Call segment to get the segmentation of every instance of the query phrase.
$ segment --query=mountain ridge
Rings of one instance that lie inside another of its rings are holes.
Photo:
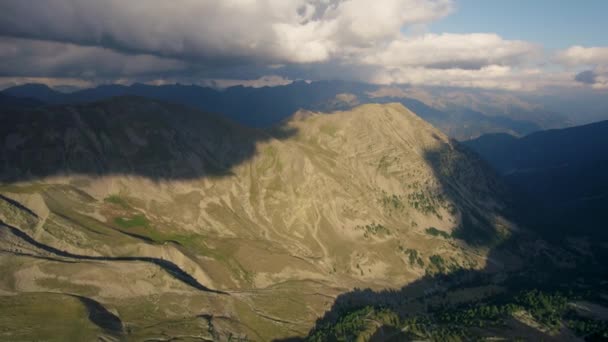
[[[114,96],[125,95],[136,95],[190,106],[201,110],[219,113],[248,126],[267,127],[278,123],[300,109],[328,112],[343,109],[348,109],[363,103],[376,103],[399,102],[413,109],[422,117],[451,136],[463,140],[492,132],[506,132],[518,135],[523,135],[546,127],[544,116],[553,117],[553,125],[563,121],[559,115],[548,114],[538,118],[539,122],[524,120],[520,112],[528,110],[524,105],[498,113],[494,112],[483,112],[473,107],[442,107],[433,102],[426,101],[425,97],[419,99],[414,92],[411,97],[399,93],[379,91],[377,86],[362,83],[331,81],[308,82],[297,81],[283,86],[254,88],[239,86],[231,87],[221,90],[193,85],[168,85],[156,86],[143,84],[123,85],[103,85],[70,93],[60,93],[42,85],[26,85],[5,89],[3,93],[14,96],[29,97],[37,97],[46,103],[78,103],[95,101]]]
[[[396,288],[427,275],[441,275],[455,269],[483,269],[488,265],[487,252],[520,230],[507,214],[506,187],[480,160],[400,104],[369,104],[329,114],[302,111],[277,128],[266,130],[243,128],[243,134],[232,134],[241,127],[190,108],[131,96],[84,105],[52,106],[20,111],[21,116],[3,112],[1,138],[24,151],[36,151],[51,163],[36,166],[34,159],[3,149],[3,164],[13,166],[12,175],[29,175],[20,179],[5,178],[0,185],[0,215],[2,219],[0,264],[8,273],[0,288],[14,294],[51,291],[86,296],[117,315],[133,340],[159,336],[155,327],[178,321],[181,328],[166,328],[165,333],[173,336],[195,329],[188,322],[203,322],[224,336],[240,334],[263,340],[307,333],[319,315],[331,305],[331,298],[356,287]],[[182,281],[190,278],[220,294],[201,291]],[[506,268],[492,264],[495,273]],[[141,316],[144,307],[154,314]],[[151,257],[164,263],[149,263]]]
[[[521,193],[521,201],[530,207],[530,221],[549,237],[553,236],[552,231],[558,230],[564,234],[576,236],[601,237],[607,236],[603,223],[607,218],[604,212],[606,193],[608,186],[608,152],[608,120],[581,126],[537,132],[521,138],[502,135],[488,135],[462,143],[476,152],[505,177],[508,182]]]

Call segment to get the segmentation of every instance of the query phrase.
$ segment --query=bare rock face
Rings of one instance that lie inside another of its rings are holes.
[[[507,191],[482,162],[403,106],[396,104],[359,106],[350,111],[327,114],[300,112],[273,130],[254,130],[190,109],[137,98],[121,98],[88,105],[53,107],[0,114],[2,181],[0,188],[0,268],[4,275],[0,283],[1,294],[8,294],[23,307],[41,305],[62,296],[92,300],[109,313],[105,320],[81,319],[79,312],[100,310],[82,299],[82,311],[73,303],[70,311],[57,309],[57,314],[82,325],[83,333],[110,338],[142,339],[192,336],[209,339],[228,339],[231,335],[260,341],[306,333],[340,293],[356,288],[398,288],[426,275],[486,267],[488,250],[517,229],[505,216]],[[66,333],[57,326],[56,334]]]

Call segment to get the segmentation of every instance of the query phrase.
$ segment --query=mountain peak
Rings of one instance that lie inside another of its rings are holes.
[[[18,259],[22,248],[45,257],[39,262],[54,265],[56,257],[67,258],[74,263],[43,267],[45,273],[37,273],[37,292],[53,291],[60,272],[69,272],[71,282],[86,284],[104,292],[103,303],[117,309],[124,322],[141,321],[141,314],[131,315],[130,307],[142,307],[162,288],[162,296],[176,294],[197,312],[233,317],[222,329],[239,331],[271,316],[310,327],[317,316],[309,314],[327,309],[327,296],[355,287],[396,288],[427,275],[443,274],[452,269],[484,269],[490,248],[509,235],[515,226],[501,214],[505,204],[500,181],[480,163],[435,128],[399,104],[370,104],[327,114],[301,111],[281,127],[281,133],[246,128],[186,107],[134,97],[121,97],[85,105],[60,105],[20,111],[18,116],[0,112],[0,140],[5,141],[0,161],[6,167],[0,185],[0,216],[10,228],[3,249]],[[290,293],[323,293],[287,310],[270,304],[278,300],[288,300]],[[262,341],[290,332],[273,329],[256,332]],[[217,293],[239,294],[216,298]]]
[[[29,90],[43,90],[52,91],[52,88],[45,84],[39,83],[26,83],[24,84],[8,88],[5,90],[20,90],[24,89]]]

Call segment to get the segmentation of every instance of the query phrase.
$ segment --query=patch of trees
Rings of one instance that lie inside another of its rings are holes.
[[[454,258],[450,258],[451,261],[447,261],[439,255],[434,254],[429,257],[430,264],[428,268],[426,269],[426,273],[430,275],[442,274],[446,274],[460,270],[462,268]]]
[[[424,262],[421,257],[421,256],[418,251],[414,249],[406,248],[399,246],[399,250],[408,256],[408,259],[411,266],[417,265],[420,267],[424,267]]]
[[[525,292],[515,297],[515,302],[521,306],[535,318],[538,322],[551,328],[555,328],[558,327],[567,307],[568,302],[568,298],[564,295],[558,292],[554,293],[546,293],[536,289]]]
[[[434,227],[430,227],[425,230],[425,232],[428,234],[437,237],[441,237],[446,239],[450,239],[452,236],[446,232],[438,229]]]
[[[479,329],[490,328],[506,328],[506,321],[518,312],[524,311],[530,314],[537,322],[550,329],[557,329],[563,324],[567,325],[576,335],[588,341],[602,341],[608,339],[608,323],[581,317],[567,304],[576,297],[558,292],[546,292],[536,289],[515,293],[508,293],[464,305],[452,306],[446,304],[429,308],[428,312],[410,316],[400,317],[394,310],[408,312],[399,308],[389,309],[370,306],[356,309],[346,313],[333,323],[326,323],[314,329],[307,341],[343,341],[368,340],[379,328],[394,333],[386,339],[401,340],[424,339],[434,341],[452,341],[469,340],[481,332]],[[434,263],[442,263],[440,256],[433,256]]]
[[[368,238],[373,235],[390,235],[390,230],[383,225],[381,224],[372,223],[364,226],[356,226],[355,229],[364,231],[364,238]]]
[[[382,198],[381,196],[380,202],[383,207],[389,211],[402,211],[405,207],[405,205],[401,196],[393,194],[390,195],[383,191]]]
[[[427,195],[424,192],[420,191],[419,192],[409,193],[408,198],[410,206],[426,215],[433,214],[439,217],[440,216],[438,212],[438,207],[432,197]]]
[[[587,318],[580,317],[576,315],[571,314],[567,316],[566,325],[578,336],[583,337],[587,341],[608,341],[608,322],[604,321],[600,321],[594,320]]]
[[[353,341],[359,339],[369,339],[374,332],[376,327],[382,325],[399,326],[399,318],[393,311],[386,309],[380,309],[369,306],[346,313],[342,316],[334,323],[325,324],[314,329],[305,341],[317,342],[334,341]]]

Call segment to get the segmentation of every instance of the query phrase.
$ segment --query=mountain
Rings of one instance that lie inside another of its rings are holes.
[[[603,89],[588,89],[583,88],[579,89],[570,89],[553,93],[536,94],[536,93],[526,94],[531,100],[540,102],[546,108],[551,111],[566,113],[571,113],[569,117],[573,124],[569,126],[588,124],[608,119],[608,99]]]
[[[368,104],[329,114],[301,110],[275,127],[265,129],[247,128],[221,117],[183,106],[136,97],[121,97],[88,104],[61,105],[6,111],[0,113],[0,140],[6,142],[1,150],[0,219],[1,318],[10,326],[11,339],[36,339],[35,333],[80,340],[105,339],[147,340],[195,337],[208,340],[244,338],[261,341],[306,334],[325,310],[329,310],[340,295],[356,288],[397,289],[409,283],[463,270],[493,275],[517,269],[522,265],[519,251],[496,253],[496,247],[525,231],[510,219],[508,189],[483,161],[400,104]],[[417,290],[420,300],[429,293]],[[32,321],[41,326],[31,331]]]
[[[532,123],[541,129],[562,128],[571,125],[574,120],[559,110],[551,109],[556,106],[548,106],[548,101],[542,96],[531,94],[516,94],[512,92],[475,89],[462,89],[446,87],[383,87],[374,92],[374,96],[388,96],[415,99],[437,110],[464,115],[468,112],[481,114],[487,117],[509,119],[515,122]],[[578,116],[578,111],[568,108],[567,112]]]
[[[383,97],[381,98],[374,98],[374,101],[382,103],[398,102],[415,111],[416,113],[446,134],[459,140],[467,140],[476,137],[484,133],[503,132],[518,136],[537,131],[542,127],[533,122],[521,120],[515,120],[505,116],[491,116],[469,109],[464,108],[440,110],[430,106],[421,101],[415,99],[400,97]]]
[[[46,103],[57,104],[75,104],[101,100],[116,96],[131,95],[166,101],[189,106],[209,112],[219,113],[244,125],[256,127],[267,127],[278,123],[287,118],[300,109],[319,111],[346,110],[365,103],[383,103],[398,102],[413,110],[420,116],[453,138],[465,140],[487,133],[503,132],[520,136],[542,129],[567,126],[568,122],[561,116],[556,113],[549,113],[536,106],[518,100],[512,97],[471,94],[464,100],[457,100],[466,96],[461,92],[452,91],[435,100],[434,94],[408,89],[388,89],[368,84],[336,81],[307,82],[299,81],[284,86],[256,88],[237,86],[221,90],[190,85],[170,85],[156,86],[141,84],[135,84],[130,86],[116,85],[105,85],[68,93],[62,93],[41,85],[27,85],[6,89],[3,93],[13,96],[34,98]]]
[[[246,125],[257,127],[266,127],[278,123],[288,117],[301,108],[314,109],[327,109],[327,103],[334,101],[339,94],[346,93],[357,93],[362,94],[374,86],[357,83],[333,81],[308,83],[301,80],[285,86],[255,88],[239,86],[232,87],[222,90],[191,85],[169,85],[157,86],[141,84],[134,84],[130,86],[116,85],[103,85],[70,93],[62,93],[51,89],[44,85],[32,84],[10,88],[3,91],[6,95],[34,98],[49,104],[76,104],[102,100],[118,96],[132,95],[165,101],[189,106],[209,112],[221,113],[231,119]]]
[[[587,125],[563,129],[538,132],[521,138],[517,138],[504,134],[488,135],[463,143],[475,151],[486,160],[526,197],[532,200],[532,208],[540,208],[540,211],[533,210],[537,224],[544,226],[550,231],[577,235],[608,236],[604,225],[608,217],[605,210],[608,197],[608,120]]]
[[[37,100],[32,99],[28,98],[15,97],[0,93],[0,110],[8,109],[13,108],[24,108],[41,106],[44,104]]]
[[[43,84],[26,84],[17,86],[6,89],[2,91],[3,94],[18,98],[25,98],[34,99],[44,103],[50,103],[61,102],[62,93],[58,92]]]

